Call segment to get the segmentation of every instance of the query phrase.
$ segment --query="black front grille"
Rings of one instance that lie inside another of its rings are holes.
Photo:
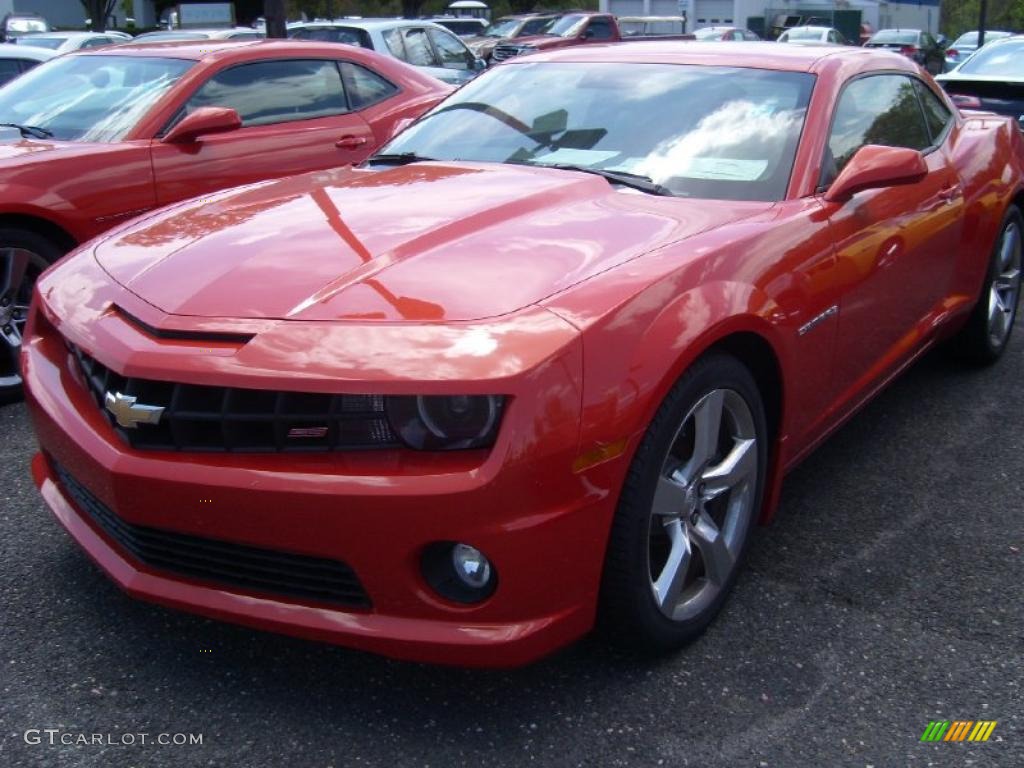
[[[518,46],[510,45],[501,45],[496,46],[492,54],[492,58],[497,61],[503,61],[516,56],[520,54],[521,50]]]
[[[137,560],[155,569],[225,586],[313,601],[331,603],[353,608],[368,609],[372,603],[351,567],[341,561],[300,555],[171,532],[132,524],[125,521],[94,496],[57,462],[51,460],[62,486],[80,510],[123,549]]]
[[[77,348],[71,347],[95,401],[120,436],[134,448],[152,450],[256,452],[355,450],[398,447],[401,443],[388,422],[383,395],[319,394],[194,385],[126,377],[119,375]],[[155,406],[163,409],[157,424],[141,423],[132,428],[122,427],[106,406],[107,393],[137,398],[138,406]]]

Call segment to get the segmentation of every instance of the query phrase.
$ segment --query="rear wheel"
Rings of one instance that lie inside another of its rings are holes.
[[[701,359],[680,378],[657,412],[633,460],[612,527],[602,584],[600,621],[614,639],[647,649],[666,650],[677,648],[701,634],[720,609],[734,583],[761,500],[766,454],[766,422],[760,395],[749,370],[732,356],[716,353]]]
[[[0,402],[9,402],[20,397],[22,389],[19,359],[21,343],[34,284],[40,273],[62,255],[61,250],[47,239],[33,232],[15,229],[0,229]]]
[[[976,305],[968,322],[953,341],[954,348],[961,357],[978,364],[991,364],[1000,358],[1008,344],[1016,318],[1021,288],[1022,246],[1024,239],[1024,222],[1018,209],[1011,206],[1004,218],[989,260],[989,268]]]

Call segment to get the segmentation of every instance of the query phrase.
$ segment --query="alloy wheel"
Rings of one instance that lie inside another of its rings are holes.
[[[39,255],[26,249],[11,247],[0,247],[0,390],[18,387],[22,383],[19,364],[19,355],[33,287],[36,279],[47,266],[46,261]]]
[[[1016,222],[1010,222],[1003,231],[995,257],[997,261],[996,274],[992,281],[989,293],[988,308],[988,327],[990,342],[995,347],[1001,346],[1005,341],[1013,324],[1019,297],[1021,282],[1021,232]]]
[[[648,555],[650,587],[658,608],[669,620],[684,621],[698,615],[713,602],[730,581],[752,518],[759,471],[759,454],[754,419],[747,402],[734,390],[717,388],[703,396],[682,420],[663,461],[651,509]]]

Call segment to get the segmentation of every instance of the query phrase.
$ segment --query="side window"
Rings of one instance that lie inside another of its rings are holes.
[[[837,43],[838,39],[835,30],[828,30],[828,36],[827,41],[831,43]]]
[[[387,29],[382,34],[386,45],[391,55],[403,61],[409,61],[402,40],[401,30],[397,29]]]
[[[744,39],[748,41],[757,41],[761,39],[754,33],[749,31],[744,31],[743,34]]]
[[[730,33],[730,39],[734,41],[738,41],[743,40],[743,36],[741,32],[737,30],[735,30]]]
[[[455,37],[451,34],[438,29],[430,28],[428,33],[441,60],[441,64],[444,68],[462,70],[470,69],[472,57],[464,45]]]
[[[0,59],[0,84],[6,83],[19,75],[21,71],[18,60],[12,59]]]
[[[931,143],[918,102],[913,79],[902,75],[876,75],[853,80],[843,91],[835,112],[822,172],[822,186],[831,183],[860,147],[869,144],[925,150]]]
[[[398,92],[398,88],[394,85],[380,76],[362,66],[349,62],[339,62],[346,91],[353,110],[358,110],[379,102]]]
[[[915,85],[919,94],[931,140],[932,145],[939,144],[946,129],[953,117],[951,112],[931,90],[922,82],[915,80]]]
[[[278,60],[239,65],[214,75],[192,96],[186,106],[186,113],[203,106],[233,107],[239,114],[244,126],[260,125],[315,118],[346,113],[347,107],[338,67],[334,61],[318,60]]]
[[[112,39],[105,37],[93,37],[85,41],[81,47],[84,49],[100,47],[112,44]]]
[[[598,40],[609,39],[612,37],[612,28],[610,20],[604,17],[591,18],[587,30],[587,38]]]
[[[407,62],[414,66],[423,66],[430,67],[439,65],[435,59],[434,54],[427,37],[426,30],[422,28],[409,28],[401,30],[407,57]]]

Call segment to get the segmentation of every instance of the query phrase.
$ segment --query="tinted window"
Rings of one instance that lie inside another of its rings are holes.
[[[937,144],[952,118],[952,113],[929,88],[919,81],[915,81],[920,97],[926,121],[933,144]]]
[[[438,66],[427,37],[426,30],[422,28],[409,28],[401,31],[406,54],[406,61],[415,66]]]
[[[389,51],[394,57],[404,61],[408,60],[402,40],[401,30],[397,29],[390,29],[383,32],[382,35]]]
[[[65,38],[61,37],[27,36],[19,39],[17,44],[56,50],[65,42]]]
[[[91,38],[83,43],[82,49],[100,47],[111,44],[113,42],[110,38],[104,37],[97,37],[95,38]]]
[[[551,23],[552,19],[548,17],[540,17],[542,18],[530,19],[523,24],[522,28],[516,36],[525,36],[538,34],[542,30],[549,24]]]
[[[19,60],[11,59],[0,59],[0,84],[6,83],[18,75],[21,71],[19,64]]]
[[[398,92],[397,87],[375,73],[359,65],[343,61],[340,65],[345,87],[352,109],[358,110],[378,102]]]
[[[338,68],[333,61],[303,60],[280,60],[241,65],[219,73],[206,82],[187,103],[186,111],[205,106],[231,107],[239,113],[244,126],[258,125],[314,118],[344,113],[347,109]]]
[[[312,27],[294,29],[289,32],[289,37],[297,39],[339,43],[352,45],[367,48],[373,48],[364,30],[351,28]]]
[[[441,30],[432,28],[427,31],[441,60],[441,64],[444,68],[463,70],[469,70],[471,61],[471,56],[464,45],[453,35]]]
[[[500,67],[466,84],[387,146],[386,152],[412,152],[437,159],[542,165],[564,164],[647,176],[679,196],[732,200],[778,200],[784,197],[815,76],[806,73],[696,65],[535,62]],[[637,119],[655,114],[658,119]]]
[[[835,113],[828,146],[831,156],[824,163],[822,184],[830,183],[861,146],[869,144],[924,150],[931,145],[912,79],[908,77],[896,75],[878,75],[855,80],[844,89]]]
[[[917,45],[918,40],[918,33],[914,31],[902,31],[894,29],[878,31],[869,41],[870,43],[887,44]]]
[[[587,34],[589,38],[596,39],[608,39],[612,37],[612,28],[610,22],[607,18],[593,18],[587,28]]]

